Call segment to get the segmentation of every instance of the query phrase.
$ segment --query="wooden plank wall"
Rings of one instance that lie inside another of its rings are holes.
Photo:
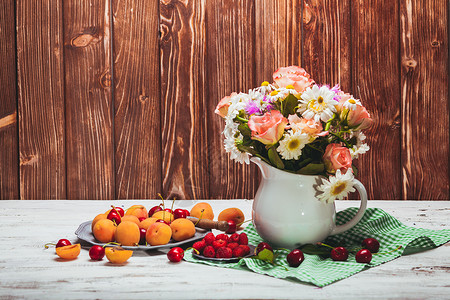
[[[259,172],[255,166],[239,165],[229,160],[222,146],[223,121],[212,112],[220,99],[234,91],[245,91],[271,78],[271,74],[281,66],[302,65],[318,83],[337,84],[361,99],[377,122],[367,133],[371,150],[358,161],[360,171],[358,177],[366,186],[370,199],[398,199],[441,200],[450,198],[449,183],[449,4],[447,0],[400,0],[383,2],[372,0],[279,0],[153,0],[6,0],[0,2],[0,79],[2,90],[0,94],[0,199],[131,199],[156,198],[157,193],[180,199],[252,198],[259,184]]]

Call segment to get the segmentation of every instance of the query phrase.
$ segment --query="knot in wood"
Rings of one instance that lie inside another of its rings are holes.
[[[431,46],[435,48],[440,46],[440,42],[435,40],[431,42]]]
[[[311,9],[308,4],[305,3],[304,6],[305,4],[303,11],[303,23],[306,24],[310,23],[310,22],[312,18],[312,14]]]
[[[79,48],[85,47],[89,45],[90,43],[94,42],[94,43],[98,42],[98,38],[90,34],[82,34],[72,38],[71,42],[71,46]]]
[[[109,88],[111,85],[111,75],[109,71],[109,69],[106,69],[101,75],[99,81],[100,81],[100,85],[104,88]]]
[[[149,98],[148,96],[144,95],[139,95],[139,98],[138,98],[141,103],[145,103]]]
[[[404,58],[402,63],[403,63],[404,66],[408,68],[415,68],[417,65],[417,61],[412,58]]]

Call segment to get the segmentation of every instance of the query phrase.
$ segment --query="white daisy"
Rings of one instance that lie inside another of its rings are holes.
[[[343,106],[347,109],[352,110],[356,110],[357,106],[362,106],[362,105],[360,101],[361,100],[355,99],[352,97],[348,99],[343,103]]]
[[[230,153],[230,158],[231,160],[235,160],[240,163],[243,164],[243,163],[250,164],[250,156],[247,152],[243,152],[238,149],[236,145],[236,143],[241,141],[242,136],[241,134],[238,138],[228,137],[224,140],[225,149],[227,153]]]
[[[334,98],[336,93],[325,86],[320,87],[314,84],[313,88],[309,87],[302,93],[300,101],[301,103],[298,113],[299,111],[305,119],[313,119],[317,122],[323,121],[326,122],[331,119],[336,109],[335,105],[339,104]]]
[[[340,170],[337,170],[335,176],[330,176],[329,180],[322,178],[322,185],[318,186],[316,190],[324,192],[318,196],[320,200],[327,203],[331,203],[337,199],[342,200],[346,196],[347,196],[349,192],[355,192],[355,188],[353,187],[354,183],[354,178],[353,173],[348,169],[343,176]]]
[[[280,154],[282,158],[287,160],[292,159],[297,159],[302,155],[302,150],[306,144],[310,142],[310,136],[307,134],[300,131],[293,132],[292,130],[285,134],[284,133],[283,139],[280,140],[280,144],[277,148],[277,150]]]
[[[251,101],[251,99],[248,94],[242,93],[240,93],[235,95],[230,98],[230,107],[229,105],[227,116],[224,118],[227,120],[232,120],[238,115],[240,111],[244,109],[249,101]]]
[[[365,143],[358,145],[354,145],[350,150],[349,148],[352,159],[357,159],[359,156],[360,155],[364,154],[371,149],[370,148],[366,143]]]

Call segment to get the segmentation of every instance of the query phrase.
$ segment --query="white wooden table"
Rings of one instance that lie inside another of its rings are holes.
[[[79,224],[110,208],[111,204],[128,207],[134,204],[143,204],[148,208],[160,202],[156,200],[126,200],[120,201],[0,201],[0,299],[24,298],[29,299],[227,299],[359,299],[363,298],[450,299],[450,243],[429,251],[402,257],[322,288],[287,280],[282,280],[251,272],[232,270],[187,262],[171,263],[166,258],[165,251],[135,252],[126,265],[120,266],[112,265],[105,259],[101,261],[91,261],[88,254],[88,247],[84,248],[77,259],[72,261],[60,261],[54,253],[54,249],[44,249],[44,244],[64,237],[76,243],[75,231]],[[369,201],[369,206],[383,209],[407,225],[433,229],[450,229],[450,201],[421,202],[417,201]],[[239,207],[250,219],[252,200],[216,200],[210,201],[217,216],[222,209],[229,207]],[[359,205],[354,201],[337,201],[337,210]],[[194,201],[176,201],[175,206],[189,209],[194,205]]]

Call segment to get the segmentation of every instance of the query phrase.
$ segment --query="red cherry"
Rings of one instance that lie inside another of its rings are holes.
[[[287,261],[290,267],[298,267],[304,260],[304,255],[302,251],[298,249],[293,249],[287,256]]]
[[[113,207],[113,211],[115,209],[118,214],[119,212],[119,214],[122,218],[124,215],[124,210],[120,207]]]
[[[183,210],[186,212],[186,216],[190,216],[190,214],[189,210],[185,209]]]
[[[273,250],[271,246],[267,243],[266,242],[262,242],[260,243],[259,243],[255,251],[256,251],[256,255],[260,252],[265,249],[267,249],[273,252]]]
[[[168,209],[164,209],[164,211],[171,213],[173,213],[172,209],[166,208]]]
[[[182,209],[176,209],[173,211],[174,219],[182,218],[186,218],[187,217],[186,210]]]
[[[170,250],[167,254],[168,259],[172,262],[179,262],[183,259],[184,255],[184,251],[182,248],[178,247],[175,247],[171,249]]]
[[[154,222],[156,223],[166,223],[164,224],[171,225],[169,223],[161,219],[159,219]]]
[[[108,213],[107,218],[108,219],[109,219],[114,222],[115,222],[116,225],[119,225],[121,222],[121,218],[120,214],[113,210],[112,210]]]
[[[228,223],[228,228],[225,232],[228,234],[231,234],[236,232],[237,228],[236,224],[233,220],[229,220],[227,221]]]
[[[98,260],[98,261],[102,260],[105,255],[105,250],[102,246],[96,245],[95,245],[91,247],[89,251],[89,255],[92,260]]]
[[[162,210],[161,206],[155,206],[151,208],[148,213],[148,217],[150,217],[155,213],[159,211],[163,211]]]
[[[148,218],[144,217],[141,217],[139,218],[138,218],[141,223],[142,221]]]
[[[369,250],[365,249],[362,249],[356,253],[355,258],[357,262],[362,263],[370,263],[370,262],[372,258],[372,254]]]
[[[372,253],[377,253],[380,247],[380,243],[374,238],[366,238],[362,243],[362,247],[368,250]]]
[[[138,243],[143,244],[147,243],[146,242],[146,234],[147,230],[143,228],[140,228],[140,242]]]
[[[348,258],[348,252],[346,248],[342,247],[337,247],[331,250],[331,257],[333,261],[346,261]]]
[[[57,248],[59,247],[71,245],[71,242],[69,240],[65,239],[61,239],[57,242],[56,247]]]

